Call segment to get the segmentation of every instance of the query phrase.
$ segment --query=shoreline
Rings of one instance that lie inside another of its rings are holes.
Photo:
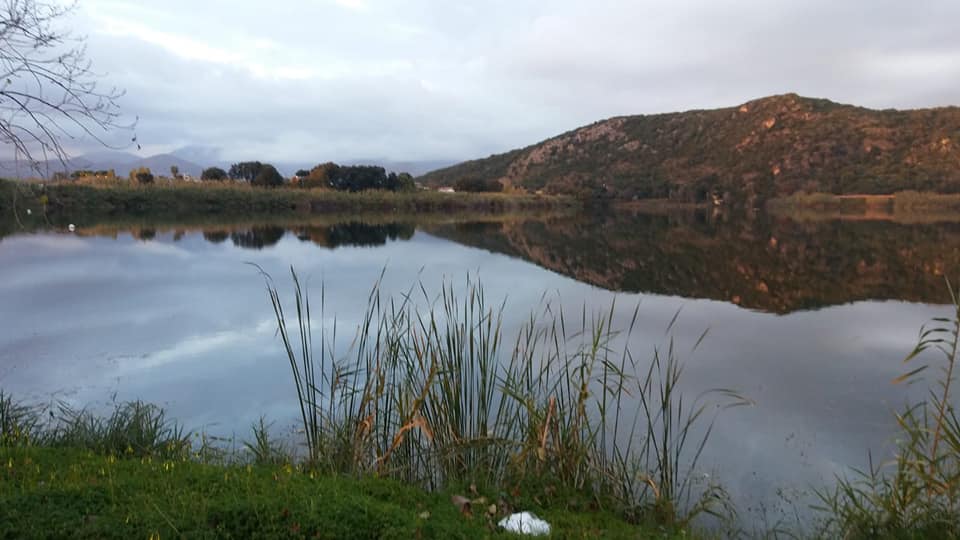
[[[336,212],[372,212],[443,213],[456,212],[501,213],[513,211],[575,209],[580,208],[580,202],[568,197],[518,194],[461,193],[365,191],[356,193],[314,189],[309,190],[290,187],[260,188],[247,185],[212,183],[173,183],[169,184],[96,186],[71,183],[34,183],[0,180],[0,213],[42,213],[53,218],[66,218],[73,216],[106,215],[155,216],[174,219],[181,215],[244,216],[255,214],[306,216]]]
[[[890,194],[846,194],[840,195],[825,193],[796,193],[792,195],[768,200],[764,209],[772,216],[789,218],[801,221],[817,221],[838,219],[871,221],[875,220],[890,221],[907,224],[917,224],[941,222],[955,222],[960,220],[960,194],[908,191],[901,191]]]

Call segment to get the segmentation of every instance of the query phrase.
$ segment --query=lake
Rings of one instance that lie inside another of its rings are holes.
[[[607,311],[613,301],[618,319],[625,327],[639,302],[639,317],[629,346],[640,363],[673,338],[686,368],[682,388],[690,397],[715,387],[737,389],[755,404],[721,412],[698,473],[715,476],[737,499],[742,513],[758,524],[782,519],[781,501],[809,496],[809,488],[829,484],[834,475],[867,464],[868,450],[878,459],[890,455],[896,427],[892,412],[925,394],[924,386],[892,385],[923,324],[933,317],[952,315],[944,275],[960,266],[960,224],[819,220],[798,221],[758,214],[737,217],[694,212],[654,215],[617,210],[612,214],[494,218],[480,222],[458,222],[455,217],[397,222],[363,223],[335,217],[294,224],[114,225],[79,226],[75,233],[53,230],[0,237],[0,388],[22,400],[96,407],[136,398],[161,405],[189,429],[225,437],[249,437],[249,426],[263,415],[284,430],[295,424],[299,410],[262,275],[250,262],[272,275],[285,299],[291,298],[290,265],[307,280],[315,300],[323,284],[328,317],[335,312],[344,352],[378,278],[384,295],[398,296],[419,282],[431,296],[445,283],[462,290],[468,279],[481,282],[492,305],[505,300],[504,321],[509,336],[545,301],[561,303],[572,314]],[[708,337],[692,351],[705,329]]]

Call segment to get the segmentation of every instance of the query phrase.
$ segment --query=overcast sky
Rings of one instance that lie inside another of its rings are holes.
[[[960,104],[960,4],[957,0],[871,1],[674,0],[668,1],[498,0],[462,2],[443,0],[165,0],[161,2],[83,0],[68,24],[87,37],[90,57],[107,82],[125,88],[123,112],[140,118],[137,131],[144,156],[193,145],[220,152],[220,158],[316,162],[370,157],[396,160],[467,159],[513,149],[605,117],[735,105],[763,95],[792,92],[878,108],[902,108]]]

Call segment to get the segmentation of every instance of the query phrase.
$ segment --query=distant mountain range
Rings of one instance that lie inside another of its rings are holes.
[[[140,167],[147,167],[156,174],[169,176],[172,165],[178,167],[180,174],[199,176],[202,171],[202,166],[172,154],[162,154],[146,157],[141,157],[131,153],[112,151],[86,153],[68,160],[66,167],[61,162],[54,160],[40,163],[39,168],[47,178],[57,172],[72,172],[76,170],[108,170],[113,169],[118,176],[126,177],[132,169]],[[23,164],[18,164],[12,161],[0,162],[0,176],[13,178],[36,176],[36,172]]]
[[[56,172],[82,170],[108,170],[113,169],[118,176],[127,176],[131,170],[140,167],[148,167],[155,174],[168,176],[172,165],[178,167],[179,173],[199,177],[204,168],[215,166],[228,169],[231,163],[219,158],[219,152],[215,149],[194,146],[181,148],[173,152],[144,157],[127,152],[115,151],[90,152],[70,159],[65,167],[61,162],[54,160],[40,163],[39,169],[43,172],[43,176],[50,177]],[[415,176],[422,175],[433,170],[452,165],[454,161],[392,161],[384,159],[353,159],[339,162],[344,165],[377,165],[394,172],[407,172]],[[36,176],[36,172],[24,164],[11,161],[0,161],[0,177],[13,178],[24,178]],[[272,162],[284,176],[290,177],[299,169],[309,169],[317,165],[320,161],[314,162]]]
[[[909,189],[960,193],[960,107],[899,111],[869,109],[789,94],[758,99],[735,107],[662,114],[615,117],[586,126],[521,149],[459,164],[424,175],[421,180],[432,185],[450,185],[465,177],[499,181],[532,190],[578,195],[623,198],[668,198],[691,202],[706,202],[716,196],[749,202],[800,191],[880,194]]]

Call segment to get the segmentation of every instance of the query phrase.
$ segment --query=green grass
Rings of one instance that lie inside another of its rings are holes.
[[[321,476],[291,465],[210,465],[182,459],[120,458],[74,449],[25,448],[0,448],[0,538],[405,538],[479,538],[510,536],[493,525],[510,507],[495,495],[463,493],[473,500],[471,516],[464,515],[450,500],[454,491],[431,493],[391,480],[371,478],[355,479]],[[607,512],[558,506],[529,508],[554,525],[554,538],[664,538],[661,532],[640,530]],[[497,513],[487,516],[489,504],[498,504]]]

